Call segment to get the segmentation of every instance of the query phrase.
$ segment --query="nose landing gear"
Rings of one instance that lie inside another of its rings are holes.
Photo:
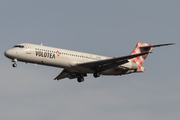
[[[17,64],[15,63],[11,66],[16,67],[17,67]]]
[[[11,61],[15,63],[11,66],[16,67],[17,67],[16,61],[18,60],[16,59],[15,59]]]

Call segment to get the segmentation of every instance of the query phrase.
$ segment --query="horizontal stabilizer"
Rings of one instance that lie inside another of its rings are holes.
[[[176,43],[171,43],[167,44],[161,44],[157,45],[147,46],[140,47],[140,49],[142,49],[145,48],[143,49],[154,47],[159,47],[163,46],[174,45]]]
[[[138,43],[134,50],[131,54],[131,55],[139,53],[149,52],[153,50],[155,46],[156,47],[160,47],[163,46],[174,45],[175,43],[162,44],[154,45],[149,44],[145,43],[140,43],[142,42]],[[131,61],[137,64],[139,68],[138,69],[137,71],[145,71],[145,70],[142,66],[142,65],[147,57],[149,55],[147,54],[145,55],[131,59]]]

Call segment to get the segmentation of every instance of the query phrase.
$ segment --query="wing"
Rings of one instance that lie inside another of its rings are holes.
[[[54,80],[58,80],[66,78],[72,79],[76,78],[80,76],[84,77],[88,75],[85,73],[78,73],[74,71],[74,72],[67,69],[65,69],[55,78],[54,79]]]
[[[115,67],[129,62],[128,59],[134,58],[140,56],[151,53],[149,52],[146,52],[142,53],[136,54],[120,57],[114,58],[103,60],[96,61],[83,63],[82,64],[78,64],[75,66],[73,67],[79,67],[94,68],[99,67],[98,71],[101,72],[108,69],[113,68]],[[71,71],[67,69],[65,69],[53,80],[57,80],[67,78],[67,77],[71,79],[77,78],[79,76],[87,76],[87,74],[85,73],[79,73]]]
[[[57,80],[66,78],[69,74],[69,72],[65,69],[53,80]]]
[[[82,63],[77,65],[77,66],[88,67],[92,67],[90,68],[104,65],[115,63],[118,63],[116,64],[120,63],[119,66],[122,62],[123,65],[125,61],[126,64],[128,61],[127,59],[130,59],[140,56],[151,53],[149,52],[145,52],[143,53],[136,54],[120,57],[114,58],[102,60],[90,62]]]
[[[134,58],[140,56],[151,53],[149,52],[146,52],[142,53],[136,54],[120,57],[114,58],[102,60],[90,62],[80,64],[76,65],[82,67],[90,68],[94,70],[94,72],[99,72],[99,73],[109,69],[114,68],[118,66],[129,62],[128,59]]]

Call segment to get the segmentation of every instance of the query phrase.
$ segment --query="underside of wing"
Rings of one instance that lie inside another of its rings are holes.
[[[69,74],[65,68],[54,80],[57,80],[66,78],[68,75]]]
[[[70,71],[72,72],[68,71],[68,69],[64,69],[54,80],[58,80],[66,78],[72,79],[77,78],[78,78],[79,76],[84,77],[88,75],[85,73],[80,73],[73,71],[75,72]]]

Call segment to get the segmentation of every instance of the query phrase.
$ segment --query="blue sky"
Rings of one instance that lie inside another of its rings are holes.
[[[28,119],[42,119],[47,120],[52,119],[57,120],[61,119],[66,120],[80,120],[84,119],[88,120],[97,119],[110,120],[108,119],[135,120],[159,120],[180,119],[180,97],[179,93],[180,89],[179,61],[180,25],[180,18],[179,14],[180,8],[180,1],[176,0],[153,0],[149,1],[141,0],[93,0],[89,1],[85,0],[60,0],[53,0],[49,1],[45,0],[33,0],[29,1],[23,0],[1,0],[0,3],[0,54],[1,63],[0,74],[1,81],[0,84],[0,119],[17,119],[21,120]],[[96,79],[91,75],[85,78],[85,82],[80,84],[75,80],[65,79],[57,82],[53,80],[63,69],[30,64],[18,62],[18,68],[12,68],[12,62],[4,56],[4,51],[19,43],[27,43],[42,44],[48,46],[96,54],[113,57],[129,55],[135,47],[138,42],[154,44],[170,43],[173,42],[177,44],[172,46],[157,48],[148,57],[143,65],[146,69],[145,73],[132,74],[123,76],[104,76]]]

